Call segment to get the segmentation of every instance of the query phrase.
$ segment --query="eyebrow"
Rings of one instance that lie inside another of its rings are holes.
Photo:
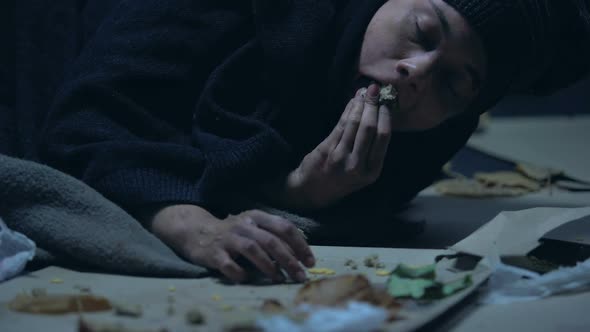
[[[449,36],[451,32],[450,25],[446,17],[446,16],[440,7],[433,2],[433,0],[429,0],[429,1],[439,20],[443,31],[446,36]]]

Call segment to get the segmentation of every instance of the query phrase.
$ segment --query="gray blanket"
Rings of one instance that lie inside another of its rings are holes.
[[[37,266],[56,265],[68,265],[114,273],[168,277],[199,277],[207,275],[208,271],[204,268],[189,263],[180,258],[160,240],[144,228],[139,222],[119,207],[82,182],[55,169],[36,163],[10,157],[0,154],[0,215],[11,229],[23,233],[37,244],[37,250],[33,264]],[[271,213],[280,214],[291,220],[308,235],[318,226],[313,220],[257,205]],[[242,200],[238,205],[243,205],[245,209],[255,206]]]
[[[189,263],[181,259],[172,251],[131,216],[88,186],[74,178],[44,165],[0,155],[0,215],[10,228],[24,234],[35,242],[38,248],[35,259],[37,264],[54,265],[73,264],[107,272],[124,274],[178,277],[200,277],[208,274],[206,269]]]

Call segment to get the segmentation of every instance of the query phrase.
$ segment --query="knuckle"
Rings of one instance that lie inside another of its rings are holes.
[[[269,237],[263,240],[262,241],[262,245],[266,248],[272,250],[274,250],[278,248],[278,243],[276,239],[272,237],[269,236]]]
[[[346,153],[340,149],[336,150],[338,151],[334,151],[331,155],[330,153],[329,161],[331,166],[340,165],[346,158]]]
[[[362,175],[362,169],[360,161],[357,157],[351,157],[346,165],[345,170],[346,174],[350,175],[351,176],[357,176]]]
[[[376,124],[367,124],[363,126],[362,127],[362,131],[367,134],[374,134],[376,133],[378,129]]]
[[[245,252],[252,254],[256,252],[256,245],[254,241],[248,240],[244,240],[241,246],[241,249]]]

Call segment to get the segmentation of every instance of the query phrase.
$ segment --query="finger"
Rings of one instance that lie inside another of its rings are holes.
[[[282,281],[280,274],[280,272],[272,261],[268,254],[264,251],[256,241],[244,235],[240,236],[236,235],[232,239],[227,245],[229,250],[244,257],[254,264],[261,272],[276,281]]]
[[[245,280],[247,276],[246,272],[234,261],[226,251],[221,250],[212,258],[213,262],[212,267],[218,270],[225,276],[234,282],[240,282]]]
[[[300,231],[290,222],[283,218],[263,212],[264,211],[255,210],[251,212],[257,217],[256,219],[257,225],[261,228],[277,236],[288,245],[295,255],[305,266],[310,267],[315,266],[315,258],[301,231]]]
[[[348,103],[338,122],[332,131],[327,138],[322,141],[317,147],[328,153],[332,151],[337,145],[341,138],[345,128],[346,120],[351,109],[353,104],[353,98]]]
[[[369,164],[368,159],[371,150],[371,146],[375,138],[377,131],[379,113],[378,115],[379,86],[376,84],[371,84],[368,88],[365,96],[364,107],[359,128],[357,132],[352,153],[353,158],[359,163],[361,163],[363,169],[367,168]]]
[[[353,100],[351,108],[347,117],[345,127],[341,138],[336,147],[334,151],[337,155],[347,154],[351,152],[353,148],[354,144],[355,137],[359,127],[363,112],[364,104],[363,97],[358,94]]]
[[[381,105],[379,108],[379,115],[377,129],[377,133],[371,149],[371,153],[369,159],[369,168],[371,172],[380,173],[382,168],[390,141],[392,130],[392,120],[390,110],[385,106]]]
[[[306,280],[305,272],[303,270],[294,254],[282,240],[273,234],[261,228],[255,228],[251,227],[247,229],[248,235],[244,235],[259,244],[266,253],[275,259],[279,266],[285,270],[293,280],[301,282]]]

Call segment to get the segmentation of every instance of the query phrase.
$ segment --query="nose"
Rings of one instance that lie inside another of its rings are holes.
[[[399,60],[396,65],[396,71],[399,77],[399,82],[401,86],[407,90],[408,98],[414,99],[420,97],[430,83],[432,78],[432,74],[436,61],[435,55],[431,53],[427,53]]]

